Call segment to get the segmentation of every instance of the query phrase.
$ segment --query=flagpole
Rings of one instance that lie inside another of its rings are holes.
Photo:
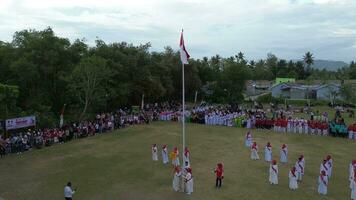
[[[184,70],[184,63],[182,63],[182,132],[183,148],[182,153],[184,152],[185,146],[185,78],[184,73],[185,75]],[[184,167],[184,156],[182,156],[183,164]]]

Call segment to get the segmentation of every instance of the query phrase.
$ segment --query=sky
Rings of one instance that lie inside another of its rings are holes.
[[[150,42],[152,46],[152,51],[163,51],[165,46],[170,46],[178,50],[180,32],[183,27],[186,47],[192,58],[209,57],[218,54],[224,57],[236,55],[240,51],[244,53],[248,60],[266,58],[267,53],[272,53],[283,59],[301,59],[307,50],[314,54],[315,59],[338,60],[348,62],[356,59],[356,0],[0,0],[0,40],[11,42],[14,32],[26,29],[33,29],[42,30],[50,25],[58,36],[68,38],[72,40],[85,38],[88,44],[94,45],[96,39],[100,38],[107,43],[124,41],[135,45],[144,44]]]

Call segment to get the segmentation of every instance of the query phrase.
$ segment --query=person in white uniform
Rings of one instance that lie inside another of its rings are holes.
[[[322,195],[326,195],[327,193],[328,182],[328,178],[326,173],[327,172],[323,170],[322,172],[321,170],[321,173],[318,178],[318,193]]]
[[[162,146],[162,158],[163,164],[167,164],[169,161],[168,152],[167,145],[165,144],[163,145]]]
[[[331,178],[333,166],[333,158],[332,160],[331,155],[327,155],[326,160],[328,168],[328,172],[327,172],[329,180]]]
[[[288,148],[286,144],[283,144],[280,151],[280,161],[282,164],[286,164],[288,161]]]
[[[252,144],[252,139],[253,141],[252,137],[252,133],[251,135],[250,131],[246,134],[245,141],[245,146],[250,148]]]
[[[294,167],[290,170],[289,175],[289,188],[292,190],[296,190],[298,187],[297,176],[296,172],[296,168]]]
[[[154,161],[158,161],[158,154],[157,150],[158,152],[157,145],[155,144],[153,144],[151,149],[152,153],[152,160]]]
[[[190,195],[193,191],[193,181],[192,170],[193,169],[189,168],[187,169],[187,173],[184,178],[186,190],[186,194]]]
[[[295,166],[297,174],[297,179],[298,181],[302,181],[302,177],[304,173],[304,157],[305,156],[301,155],[296,162]]]
[[[352,185],[351,190],[351,200],[356,200],[356,169],[354,169],[354,176],[351,181],[351,187]]]
[[[350,189],[352,189],[352,181],[355,175],[356,165],[356,160],[352,160],[351,164],[350,162],[349,171],[349,177],[350,185]]]
[[[271,162],[272,158],[272,147],[269,141],[267,144],[268,145],[266,145],[264,150],[265,154],[265,161],[267,162]]]
[[[255,142],[254,142],[251,147],[251,159],[254,160],[259,160],[258,149],[257,143]]]
[[[275,185],[279,184],[278,183],[278,168],[277,161],[275,160],[273,160],[270,165],[269,172],[269,180],[270,184]]]
[[[179,166],[176,166],[174,171],[173,182],[172,187],[173,185],[173,190],[177,192],[180,191],[180,185],[181,187],[180,181],[182,174],[181,170]]]

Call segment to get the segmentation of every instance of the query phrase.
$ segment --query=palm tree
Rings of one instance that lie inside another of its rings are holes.
[[[308,51],[303,57],[304,64],[307,66],[305,72],[306,70],[306,74],[307,76],[310,75],[311,67],[312,64],[314,64],[314,59],[313,54]]]

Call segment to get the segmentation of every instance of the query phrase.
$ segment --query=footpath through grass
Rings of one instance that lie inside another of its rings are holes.
[[[349,199],[350,195],[348,176],[348,165],[352,159],[356,159],[356,142],[340,138],[283,134],[260,130],[253,130],[253,135],[261,150],[269,140],[273,146],[273,157],[279,161],[279,148],[282,143],[286,143],[289,148],[289,164],[285,166],[279,165],[280,169],[279,185],[275,186],[268,185],[268,164],[263,161],[253,161],[249,159],[250,151],[244,147],[244,137],[247,130],[238,128],[188,124],[187,131],[187,143],[191,150],[191,158],[194,180],[194,193],[189,197],[181,193],[173,192],[171,187],[173,171],[170,165],[164,167],[159,154],[160,162],[152,162],[150,148],[152,143],[162,144],[167,143],[170,151],[176,144],[181,150],[181,124],[170,122],[158,122],[148,125],[141,125],[116,131],[112,133],[74,141],[64,144],[25,153],[21,155],[12,155],[0,160],[0,197],[9,200],[63,200],[63,187],[69,179],[78,190],[74,199],[97,200],[125,199],[179,200],[183,198],[205,200],[227,199],[258,200],[272,199],[277,200],[295,200],[328,199],[332,200]],[[333,176],[330,182],[328,196],[323,198],[317,194],[317,180],[320,163],[327,154],[331,154],[334,160],[334,167]],[[303,152],[306,158],[306,174],[298,190],[293,192],[288,189],[288,171],[295,161],[297,156]],[[215,182],[214,175],[212,171],[216,163],[221,161],[225,164],[225,177],[222,188],[218,191],[214,186]],[[263,158],[262,151],[259,156]]]

